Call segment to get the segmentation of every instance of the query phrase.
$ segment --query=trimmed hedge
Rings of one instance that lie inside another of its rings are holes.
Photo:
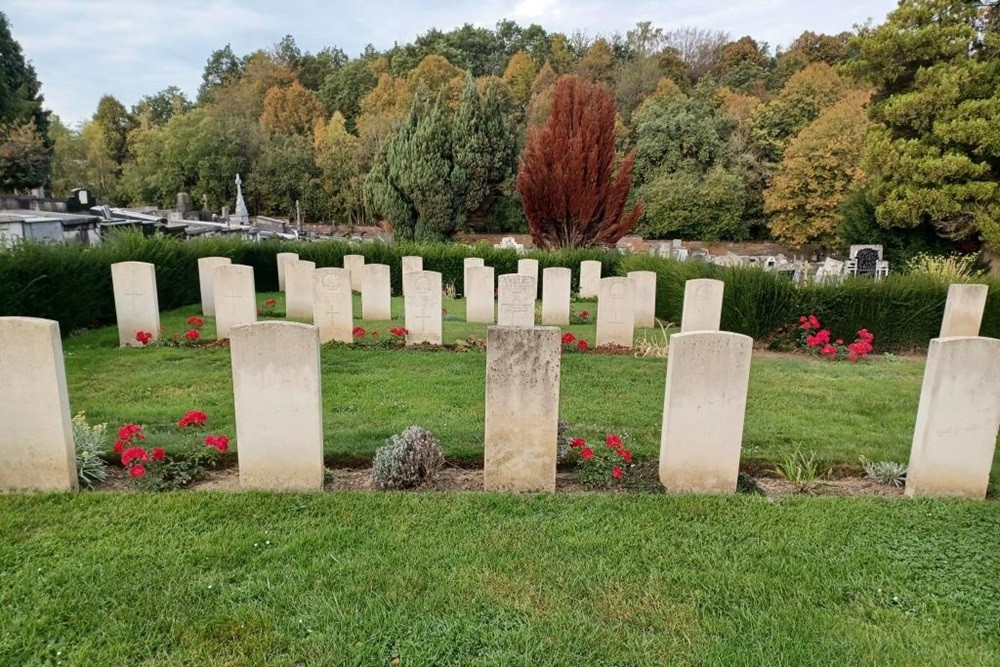
[[[159,302],[163,311],[199,302],[197,258],[207,256],[224,256],[254,268],[257,291],[277,291],[276,253],[284,251],[298,252],[301,258],[316,262],[318,267],[341,266],[343,254],[364,254],[367,263],[389,264],[394,293],[401,293],[401,258],[406,255],[422,255],[425,269],[442,272],[443,284],[452,284],[461,295],[464,257],[481,257],[500,274],[516,272],[519,256],[515,250],[453,244],[350,244],[343,242],[247,242],[230,239],[203,239],[186,241],[160,236],[148,238],[132,231],[112,236],[99,246],[21,244],[13,248],[0,250],[0,315],[32,316],[58,320],[64,335],[74,330],[115,323],[110,264],[121,261],[145,261],[156,265]],[[722,319],[723,328],[764,340],[781,327],[794,327],[800,314],[815,313],[836,337],[851,339],[857,330],[865,327],[874,333],[879,351],[923,349],[939,331],[948,284],[920,276],[894,276],[882,281],[850,279],[839,285],[795,286],[787,277],[751,268],[728,268],[697,261],[680,262],[647,255],[625,255],[603,250],[566,250],[555,252],[533,251],[523,256],[538,259],[540,268],[559,266],[572,268],[574,287],[578,285],[580,261],[589,259],[603,262],[603,276],[622,275],[630,271],[649,270],[657,273],[657,316],[664,321],[680,323],[685,280],[712,277],[726,282]],[[991,286],[981,335],[1000,337],[1000,280],[982,280]]]

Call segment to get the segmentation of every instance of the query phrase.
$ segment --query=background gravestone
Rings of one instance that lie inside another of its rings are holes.
[[[591,260],[581,261],[580,268],[579,296],[582,298],[597,298],[599,289],[599,281],[601,280],[602,262]]]
[[[555,267],[544,268],[542,279],[542,325],[568,325],[570,321],[570,312],[572,272],[569,268]]]
[[[711,279],[694,279],[686,281],[682,311],[681,332],[685,333],[693,331],[718,331],[720,327],[723,297],[725,285],[723,281]]]
[[[535,313],[535,281],[534,277],[518,274],[507,274],[499,276],[498,299],[498,310],[497,323],[501,326],[533,326]]]
[[[599,287],[598,308],[596,328],[596,346],[613,345],[629,348],[633,346],[634,332],[634,297],[632,281],[626,277],[610,277],[601,279]]]
[[[494,267],[478,266],[466,268],[466,279],[469,287],[465,296],[466,304],[466,322],[471,322],[493,324],[495,315],[495,271]]]
[[[319,328],[321,344],[333,340],[345,343],[353,343],[353,301],[350,270],[341,268],[324,268],[313,271],[313,290],[314,324]]]
[[[254,271],[251,266],[229,264],[216,267],[214,271],[214,285],[216,309],[215,323],[216,329],[216,338],[220,340],[228,337],[233,327],[256,322],[257,312]]]
[[[469,269],[476,267],[484,267],[484,259],[479,257],[467,257],[463,259],[463,274],[462,295],[467,297],[470,283]]]
[[[363,269],[365,262],[365,257],[362,255],[345,255],[343,258],[343,268],[348,269],[351,273],[352,290],[356,292],[361,292],[363,280]]]
[[[285,274],[286,278],[286,318],[296,320],[313,321],[313,283],[312,274],[315,269],[315,262],[299,260],[286,264]]]
[[[517,274],[522,275],[531,276],[533,280],[533,286],[534,290],[533,295],[533,300],[537,298],[538,292],[538,284],[539,264],[537,259],[524,258],[526,259],[519,259]]]
[[[160,334],[160,320],[155,271],[155,266],[149,263],[129,261],[111,264],[113,289],[120,347],[143,347],[135,338],[137,331],[143,331],[152,335],[152,340],[156,340]]]
[[[285,269],[288,263],[292,262],[299,261],[299,256],[297,253],[283,252],[276,255],[279,287],[279,291],[284,292],[285,290]]]
[[[363,268],[362,297],[362,320],[391,320],[391,289],[390,266],[382,264],[366,264]]]
[[[214,269],[218,266],[231,264],[231,259],[224,257],[203,257],[198,259],[198,269],[202,314],[207,317],[214,317],[215,313],[213,283]]]
[[[407,346],[425,343],[436,345],[442,345],[442,276],[439,272],[423,271],[413,273],[411,294],[404,299],[405,328],[407,329],[406,342]]]
[[[968,336],[978,336],[986,304],[989,288],[987,284],[950,284],[948,290],[947,299],[939,337]]]
[[[626,275],[632,282],[634,297],[635,326],[643,328],[656,326],[656,289],[657,273],[650,271],[633,271]]]
[[[403,296],[407,295],[410,284],[410,273],[421,271],[423,270],[423,260],[422,256],[404,256],[401,261],[402,281]]]

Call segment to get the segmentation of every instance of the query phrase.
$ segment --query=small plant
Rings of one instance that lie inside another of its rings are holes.
[[[372,481],[374,488],[382,490],[396,490],[416,487],[433,478],[444,464],[444,455],[437,438],[429,431],[418,426],[411,426],[399,434],[393,435],[375,453],[372,471]]]
[[[80,412],[72,418],[72,426],[77,472],[80,484],[92,489],[95,483],[104,482],[107,476],[106,464],[100,455],[105,449],[108,443],[106,423],[89,425],[84,412]]]
[[[934,255],[927,253],[919,253],[908,260],[905,264],[905,271],[910,274],[924,275],[943,280],[949,281],[959,279],[973,278],[983,275],[984,271],[975,268],[977,256],[952,254],[947,256]]]
[[[863,456],[860,458],[863,469],[865,478],[877,481],[879,483],[896,487],[901,487],[904,485],[908,468],[906,464],[892,461],[884,461],[874,462]]]
[[[377,330],[368,331],[363,327],[359,326],[355,326],[352,331],[355,346],[384,349],[393,348],[401,348],[405,346],[405,339],[408,332],[405,328],[399,327],[393,327],[389,329],[388,335],[384,335]]]
[[[566,458],[576,462],[575,473],[581,484],[590,488],[606,488],[623,482],[635,464],[632,452],[625,445],[626,433],[624,438],[616,433],[606,435],[604,446],[592,447],[582,438],[578,437],[570,439],[570,451]]]
[[[453,344],[453,349],[457,352],[480,351],[485,351],[486,347],[486,341],[480,338],[469,336],[469,337],[456,340]]]
[[[257,310],[258,315],[262,317],[277,317],[278,315],[276,312],[277,300],[273,298],[269,298],[263,302],[261,306]]]
[[[825,475],[820,469],[819,461],[816,453],[812,452],[807,456],[799,449],[797,449],[785,459],[777,464],[775,471],[778,475],[796,485],[801,493],[812,492]]]
[[[589,345],[586,340],[576,338],[572,332],[566,332],[562,338],[562,349],[563,353],[572,353],[576,352],[583,353],[589,351]]]
[[[843,339],[832,340],[832,334],[828,329],[824,329],[816,316],[812,314],[808,316],[800,316],[800,345],[814,351],[830,360],[847,359],[856,364],[859,359],[863,359],[874,350],[874,335],[864,328],[857,331],[857,338],[850,344],[845,344]]]
[[[140,330],[135,333],[135,340],[145,347],[160,346],[174,347],[189,346],[195,346],[201,338],[201,329],[204,324],[203,318],[192,314],[186,321],[190,328],[183,333],[177,332],[167,334],[165,329],[161,329],[161,337],[154,342],[152,333]]]
[[[763,495],[763,491],[759,485],[758,480],[754,477],[744,472],[739,472],[737,479],[737,493],[752,495]]]
[[[635,358],[651,357],[666,358],[669,346],[669,336],[663,324],[658,321],[657,322],[661,330],[661,340],[647,340],[645,333],[641,340],[636,341],[634,346],[635,350],[634,354]]]
[[[587,310],[583,310],[578,313],[571,313],[570,318],[570,324],[591,324],[592,322],[590,314]]]
[[[442,292],[442,298],[446,300],[452,300],[456,299],[456,288],[454,283],[448,283],[443,285]]]

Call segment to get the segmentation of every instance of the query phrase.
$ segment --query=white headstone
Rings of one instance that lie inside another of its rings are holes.
[[[345,343],[353,343],[353,301],[350,270],[341,268],[320,268],[313,272],[314,323],[319,328],[321,344],[333,340]]]
[[[652,271],[634,271],[627,274],[628,278],[632,281],[635,301],[635,327],[653,327],[656,323],[656,288],[657,274]]]
[[[409,274],[415,272],[423,271],[423,260],[422,256],[404,256],[402,259],[402,282],[403,296],[405,297],[408,292],[411,280]]]
[[[500,276],[498,280],[498,312],[497,323],[501,326],[533,326],[535,313],[535,277],[518,274],[506,274]]]
[[[466,322],[471,322],[493,324],[495,315],[495,271],[494,267],[478,266],[465,269],[465,277],[467,288],[466,297]]]
[[[315,262],[299,260],[294,262],[287,262],[285,270],[286,294],[286,318],[295,320],[312,321],[313,317],[313,280],[312,275],[315,268]]]
[[[544,268],[542,275],[542,325],[568,325],[570,321],[570,309],[572,272],[569,268],[555,267]]]
[[[537,259],[518,259],[518,275],[524,275],[531,276],[533,279],[534,290],[533,295],[533,299],[537,299],[538,289],[538,285],[539,265]]]
[[[582,298],[597,298],[599,289],[599,282],[601,278],[602,266],[602,262],[591,260],[586,260],[581,262],[580,267],[580,273],[579,296]]]
[[[442,277],[439,272],[421,271],[412,274],[412,291],[404,300],[405,326],[407,330],[406,342],[407,346],[425,343],[442,345]]]
[[[596,346],[610,345],[631,348],[633,343],[634,335],[634,297],[632,281],[626,277],[601,278],[599,286],[598,309],[596,327]]]
[[[299,256],[297,253],[285,252],[276,254],[279,287],[279,291],[284,292],[285,290],[285,268],[288,262],[292,262],[299,261]]]
[[[352,283],[352,291],[359,292],[362,290],[363,276],[363,269],[365,262],[365,257],[362,255],[345,255],[343,258],[343,268],[350,270]]]
[[[480,267],[484,266],[484,259],[479,257],[466,257],[463,261],[463,273],[462,296],[468,296],[470,282],[469,269],[475,267]]]
[[[484,487],[488,490],[555,491],[560,379],[560,329],[553,327],[489,327],[487,344],[486,407],[484,451]]]
[[[685,333],[693,331],[719,331],[720,327],[723,297],[725,282],[712,279],[694,279],[686,281],[685,286],[681,325],[681,332]]]
[[[43,319],[20,317],[0,317],[0,374],[5,388],[0,404],[0,492],[73,490],[78,488],[77,472],[62,347],[58,322]]]
[[[216,267],[214,271],[214,297],[216,305],[215,325],[217,339],[228,338],[233,327],[256,322],[257,316],[254,270],[251,266],[229,264]]]
[[[197,264],[198,268],[201,302],[202,314],[207,317],[215,317],[215,312],[213,286],[214,269],[218,266],[231,264],[231,259],[224,257],[203,257],[198,259]]]
[[[154,264],[130,261],[111,264],[113,288],[120,346],[142,347],[135,337],[137,332],[142,331],[151,334],[154,341],[160,334],[160,321]]]
[[[362,320],[391,320],[391,289],[390,266],[382,264],[368,264],[363,267],[362,298]]]
[[[908,496],[921,495],[954,496],[980,499],[985,497],[1000,424],[1000,339],[970,336],[965,337],[936,338],[930,342],[913,437],[905,491]]]
[[[665,396],[660,448],[659,477],[666,490],[673,493],[732,493],[736,491],[753,341],[749,336],[727,332],[693,332],[672,335],[669,342]]]
[[[978,336],[986,304],[989,288],[987,284],[950,284],[948,290],[947,299],[939,337],[970,336]]]
[[[320,490],[324,479],[322,405],[319,330],[313,326],[297,323],[270,321],[235,327],[231,332],[231,352],[240,482],[241,487],[277,490]]]

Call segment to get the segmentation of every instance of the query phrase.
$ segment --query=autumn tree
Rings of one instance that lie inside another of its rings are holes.
[[[602,38],[594,41],[589,47],[577,64],[577,72],[583,77],[595,82],[610,85],[614,79],[615,71],[615,61],[614,54],[608,41]]]
[[[523,153],[517,183],[534,243],[543,248],[566,247],[588,247],[614,243],[633,229],[642,210],[641,201],[626,213],[634,154],[628,153],[615,173],[615,127],[616,105],[606,88],[579,77],[565,76],[556,85],[550,117],[546,125],[530,129]]]
[[[286,87],[271,88],[267,93],[264,100],[264,109],[260,120],[265,129],[284,134],[304,134],[311,132],[317,121],[324,119],[325,109],[314,94],[296,81]]]
[[[531,96],[533,83],[538,73],[538,66],[532,58],[524,51],[518,51],[511,58],[503,74],[503,79],[509,87],[515,102],[522,109],[526,107]]]
[[[49,169],[50,151],[44,139],[31,122],[0,124],[0,191],[13,191],[44,185]]]
[[[380,64],[367,59],[356,59],[348,62],[327,75],[319,90],[318,97],[324,104],[329,114],[339,112],[344,117],[347,131],[354,131],[357,118],[361,110],[361,100],[378,85],[380,74],[389,67],[382,58]]]
[[[363,183],[364,179],[362,148],[359,139],[347,131],[345,118],[338,112],[334,113],[321,132],[317,133],[315,145],[316,162],[320,171],[319,182],[325,201],[325,214],[335,223],[360,223],[364,217]]]

